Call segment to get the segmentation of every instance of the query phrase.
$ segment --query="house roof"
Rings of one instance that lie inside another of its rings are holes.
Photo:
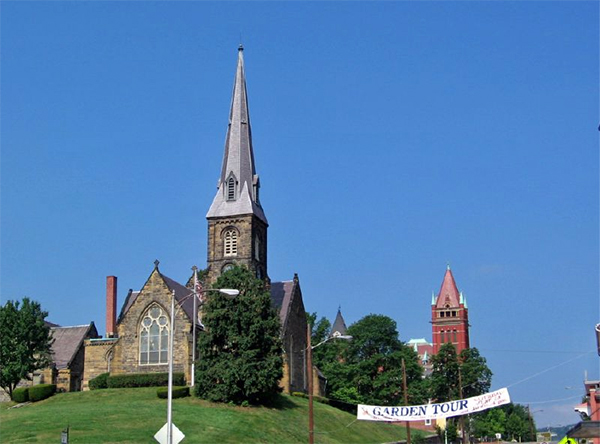
[[[456,284],[453,276],[449,266],[448,266],[439,292],[437,298],[435,305],[438,309],[444,308],[447,304],[451,307],[459,307],[461,302],[461,296]]]
[[[85,325],[62,327],[52,327],[51,330],[52,337],[54,340],[51,347],[52,353],[52,359],[57,369],[68,368],[83,342],[87,338],[89,333],[93,337],[97,336],[97,332],[93,322]]]
[[[272,304],[278,311],[280,317],[281,325],[285,326],[290,307],[294,289],[294,281],[284,281],[282,282],[272,282],[270,288]]]

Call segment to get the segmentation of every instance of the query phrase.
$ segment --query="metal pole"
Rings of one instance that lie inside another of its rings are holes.
[[[194,298],[193,311],[194,315],[193,324],[193,341],[192,352],[191,375],[191,386],[193,387],[195,384],[195,371],[196,349],[196,337],[197,333],[196,330],[196,326],[198,319],[198,312],[197,301],[198,297],[197,290],[198,285],[197,274],[197,267],[193,265],[192,269],[194,274],[194,286],[193,290]]]
[[[310,325],[307,324],[307,350],[308,384],[308,396],[309,402],[308,406],[309,414],[309,444],[314,444],[314,428],[313,405],[313,380],[312,357],[311,334],[311,330]]]
[[[406,372],[405,361],[403,357],[402,360],[403,381],[404,402],[405,406],[408,406],[408,400],[407,381]],[[411,439],[410,422],[406,420],[406,428],[407,444],[411,444]]]
[[[168,355],[169,359],[168,372],[168,400],[167,423],[167,444],[172,444],[172,396],[173,374],[173,341],[175,330],[175,319],[174,315],[175,307],[175,293],[174,289],[172,293],[171,304],[171,329],[169,339]]]

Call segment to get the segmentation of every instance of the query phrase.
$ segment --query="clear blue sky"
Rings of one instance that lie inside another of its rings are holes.
[[[164,274],[185,283],[192,265],[206,266],[206,212],[214,195],[221,162],[238,46],[243,41],[257,169],[262,182],[261,197],[269,222],[269,276],[275,281],[300,276],[306,309],[332,320],[340,304],[348,325],[373,312],[395,318],[402,340],[430,336],[430,293],[438,291],[448,261],[469,302],[472,345],[478,347],[494,372],[494,388],[508,386],[514,401],[531,405],[539,425],[575,423],[573,407],[582,397],[584,372],[600,378],[592,326],[600,320],[599,301],[598,2],[223,2],[56,2],[1,2],[1,300],[29,297],[41,302],[53,322],[70,326],[94,321],[104,333],[106,275],[119,276],[119,305],[130,288],[141,289],[158,257]]]

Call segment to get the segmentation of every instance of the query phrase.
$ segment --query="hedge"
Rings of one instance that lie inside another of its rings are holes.
[[[179,387],[172,387],[172,397],[173,399],[186,397],[190,395],[188,386],[181,386]],[[168,387],[159,387],[157,390],[157,396],[162,399],[168,398]]]
[[[313,400],[321,403],[330,405],[336,408],[353,414],[357,414],[357,405],[348,403],[346,402],[331,398],[327,398],[318,396],[313,396]],[[300,392],[292,392],[292,396],[300,397],[304,398],[308,398],[308,394]]]
[[[29,387],[20,387],[22,388],[17,388],[13,391],[12,395],[12,399],[14,402],[21,403],[29,401]]]
[[[145,387],[149,387],[164,386],[168,385],[168,373],[152,373],[130,374],[125,374],[108,376],[107,383],[108,388],[122,388]],[[173,373],[173,386],[181,386],[185,385],[185,378],[183,373]]]
[[[29,387],[28,393],[30,401],[34,402],[42,400],[48,398],[56,393],[56,384],[40,384]]]
[[[108,373],[103,373],[94,378],[89,381],[89,386],[90,390],[103,389],[108,388],[107,382],[108,376],[109,378],[109,373],[107,372]]]

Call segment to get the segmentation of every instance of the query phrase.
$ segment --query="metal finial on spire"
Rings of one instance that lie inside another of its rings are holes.
[[[195,272],[199,269],[198,268],[195,264],[191,269]]]
[[[450,270],[450,263],[451,262],[447,261],[447,270]]]
[[[243,51],[244,49],[243,44],[240,43],[238,47],[238,51]]]
[[[339,304],[338,307],[338,311],[342,312],[341,311],[341,304]]]
[[[158,269],[158,266],[160,262],[157,258],[154,262],[155,268],[156,269]]]

